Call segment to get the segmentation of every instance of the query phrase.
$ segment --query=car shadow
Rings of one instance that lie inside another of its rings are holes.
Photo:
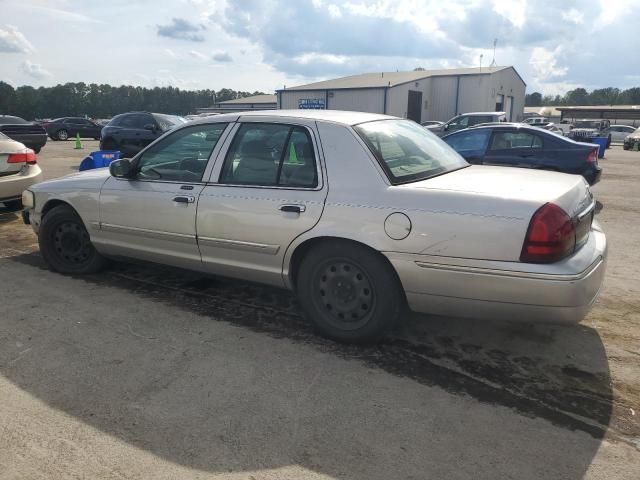
[[[445,478],[502,478],[516,465],[519,478],[582,478],[608,429],[615,432],[610,374],[605,349],[597,332],[585,326],[530,325],[524,322],[485,322],[410,314],[388,339],[376,346],[340,345],[314,335],[291,294],[278,289],[161,266],[116,263],[105,273],[67,280],[95,296],[88,303],[108,303],[108,289],[131,300],[131,316],[111,324],[86,312],[92,331],[72,330],[65,322],[44,324],[37,316],[4,319],[4,328],[23,339],[44,328],[47,333],[39,352],[16,363],[0,362],[2,375],[44,402],[129,443],[179,464],[207,472],[247,471],[295,464],[340,479],[424,478],[437,471]],[[160,323],[146,315],[138,304],[149,300],[193,315],[188,322],[179,316]],[[567,432],[584,431],[581,442],[562,441],[556,430],[547,438],[541,419]],[[11,257],[9,261],[44,270],[42,276],[59,277],[46,271],[38,253]],[[212,336],[212,320],[240,328],[234,338]],[[241,332],[248,330],[262,334],[262,345],[254,346]],[[502,419],[515,411],[524,420],[516,426]],[[468,404],[479,400],[483,415],[473,415]],[[291,353],[291,343],[307,350],[301,358]],[[414,476],[399,477],[395,468],[406,470],[408,464]],[[345,367],[344,360],[357,362],[366,368]],[[350,375],[353,368],[367,373],[356,378]],[[391,374],[391,380],[382,382],[379,374]]]

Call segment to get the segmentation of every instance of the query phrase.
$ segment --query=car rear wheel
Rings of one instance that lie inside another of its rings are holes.
[[[348,242],[331,242],[314,247],[302,260],[297,277],[297,294],[305,312],[321,334],[338,341],[357,343],[369,343],[380,339],[388,329],[398,321],[404,305],[404,296],[395,273],[390,265],[378,254],[369,250],[365,247]]]
[[[78,274],[85,274],[97,272],[105,266],[107,260],[96,251],[92,244],[88,233],[81,219],[73,209],[66,205],[61,205],[54,208],[45,215],[40,228],[38,238],[41,254],[50,269],[59,273]]]
[[[68,139],[68,134],[67,130],[63,129],[60,129],[56,134],[56,138],[59,140],[64,141]]]

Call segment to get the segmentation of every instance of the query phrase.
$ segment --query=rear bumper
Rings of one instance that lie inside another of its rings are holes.
[[[0,177],[0,201],[21,199],[22,195],[22,192],[32,185],[43,181],[43,175],[42,171],[38,165],[29,165],[24,167],[18,174]]]
[[[386,254],[397,271],[404,288],[410,308],[419,312],[468,318],[559,322],[576,323],[584,318],[596,300],[603,282],[607,257],[607,246],[605,234],[594,224],[589,240],[582,248],[571,257],[552,265],[538,265],[507,262],[474,261],[442,257],[435,261],[434,257],[391,253]]]
[[[602,167],[598,166],[595,166],[582,173],[582,175],[591,187],[600,181],[602,173]]]

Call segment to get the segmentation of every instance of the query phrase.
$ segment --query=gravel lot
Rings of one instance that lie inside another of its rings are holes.
[[[33,233],[14,212],[0,211],[0,479],[103,478],[348,479],[352,480],[499,478],[625,479],[640,478],[640,219],[640,154],[615,146],[607,151],[602,182],[593,189],[601,208],[597,217],[610,239],[610,257],[604,290],[595,309],[577,326],[531,325],[524,322],[492,323],[414,315],[384,344],[367,348],[338,345],[315,336],[300,316],[300,311],[289,293],[257,285],[156,266],[118,264],[101,275],[74,278],[54,274],[44,269]],[[92,140],[80,152],[69,142],[49,142],[38,157],[48,179],[73,172],[84,155],[98,147]]]

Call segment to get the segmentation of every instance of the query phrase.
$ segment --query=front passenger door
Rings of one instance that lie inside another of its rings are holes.
[[[135,175],[132,179],[109,178],[102,187],[100,195],[100,223],[96,241],[110,254],[127,256],[184,267],[200,268],[201,259],[196,238],[196,212],[198,197],[204,186],[203,178],[214,149],[227,128],[225,123],[195,125],[177,130],[138,155],[133,162]]]

